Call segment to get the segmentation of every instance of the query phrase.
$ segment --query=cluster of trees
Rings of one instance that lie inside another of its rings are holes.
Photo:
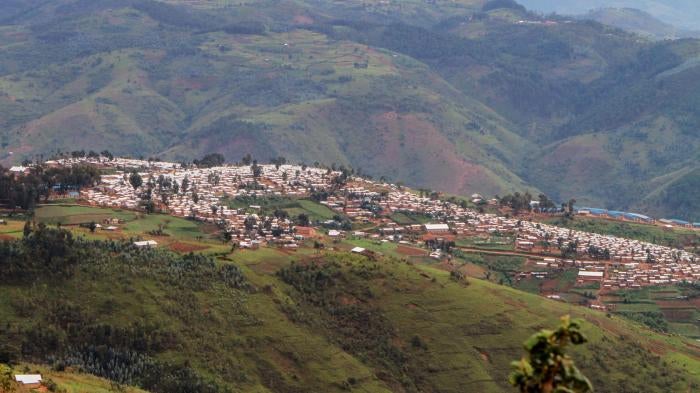
[[[609,249],[597,247],[593,245],[590,245],[587,250],[588,255],[592,258],[595,259],[609,260],[611,256]]]
[[[514,192],[516,193],[506,195],[502,197],[496,197],[499,201],[500,206],[505,207],[510,207],[516,215],[521,211],[531,211],[531,202],[533,201],[533,197],[528,191],[522,194],[519,192]]]
[[[9,363],[27,361],[53,364],[59,370],[69,366],[123,383],[137,385],[154,392],[189,392],[212,393],[223,391],[221,387],[206,380],[188,365],[158,361],[158,353],[179,348],[181,344],[178,334],[157,323],[112,324],[103,320],[91,310],[59,297],[48,301],[30,297],[14,299],[11,305],[20,318],[28,318],[28,324],[0,326],[0,362]],[[0,242],[0,274],[6,283],[47,282],[60,286],[82,273],[91,276],[105,276],[118,275],[128,281],[135,278],[157,281],[180,293],[211,290],[215,286],[223,285],[234,290],[248,292],[254,290],[238,267],[232,264],[218,265],[209,257],[196,254],[179,255],[162,249],[138,249],[129,242],[93,241],[73,237],[69,231],[39,225],[35,226],[28,223],[25,227],[25,235],[21,240]],[[111,312],[102,305],[100,314]]]
[[[522,211],[531,211],[533,210],[541,212],[550,212],[557,207],[556,203],[545,194],[542,193],[538,195],[537,200],[527,191],[523,193],[517,192],[500,197],[496,196],[499,201],[500,206],[505,207],[510,207],[516,215],[517,214]],[[565,211],[566,205],[562,204],[562,211]],[[572,200],[571,204],[572,207],[576,200]],[[532,202],[538,202],[537,204],[533,204]]]
[[[669,325],[667,320],[665,316],[661,312],[657,311],[645,311],[641,312],[620,312],[620,314],[627,318],[641,323],[654,330],[659,332],[666,333],[669,331]]]
[[[194,160],[193,163],[196,166],[200,168],[209,168],[223,165],[225,163],[225,159],[223,155],[219,153],[212,153],[206,155],[198,160]]]
[[[384,380],[388,378],[394,383],[402,385],[406,390],[417,391],[416,382],[421,379],[420,374],[425,372],[425,368],[412,363],[416,358],[411,356],[395,344],[396,332],[389,320],[371,302],[372,292],[367,284],[368,280],[382,277],[384,273],[379,265],[370,261],[360,262],[359,257],[351,256],[336,256],[318,263],[305,264],[295,263],[280,270],[278,276],[295,290],[290,295],[298,299],[306,307],[312,308],[314,313],[320,315],[324,323],[333,333],[332,339],[345,350],[353,354],[366,363],[383,370]],[[289,310],[290,318],[297,319],[303,324],[304,320]],[[346,302],[349,297],[360,300],[352,303]],[[419,345],[417,350],[425,350],[426,345]],[[347,259],[352,259],[357,263],[347,263]]]
[[[93,158],[95,159],[100,157],[104,157],[110,160],[114,159],[114,155],[108,150],[104,150],[99,153],[90,149],[87,153],[85,150],[76,150],[69,152],[61,152],[56,155],[56,158],[64,158],[68,157],[73,158]]]
[[[42,166],[31,167],[28,174],[14,174],[0,166],[0,205],[13,209],[17,207],[26,210],[32,210],[42,198],[48,199],[52,193],[62,193],[68,190],[78,190],[83,187],[93,186],[100,182],[100,173],[98,169],[89,165],[80,165],[67,168],[46,168]]]
[[[526,12],[526,8],[518,3],[514,0],[489,0],[483,5],[482,10],[483,12],[487,12],[492,10],[504,8],[518,10],[516,11]]]
[[[455,241],[447,241],[443,239],[430,239],[425,241],[426,247],[432,250],[440,250],[447,253],[451,251],[455,246]]]

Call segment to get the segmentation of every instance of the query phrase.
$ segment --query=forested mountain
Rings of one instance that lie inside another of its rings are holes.
[[[530,187],[562,200],[575,197],[582,203],[699,219],[693,196],[675,193],[697,180],[700,43],[693,40],[656,42],[593,22],[557,17],[548,19],[529,13],[514,1],[448,0],[335,1],[319,0],[192,1],[114,0],[3,1],[0,7],[0,160],[7,163],[77,147],[126,154],[189,160],[204,153],[220,152],[233,162],[249,152],[263,161],[281,154],[294,161],[347,164],[375,176],[456,193],[501,193]]]

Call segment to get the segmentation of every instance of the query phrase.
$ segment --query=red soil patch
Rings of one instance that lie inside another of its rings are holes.
[[[491,359],[489,354],[484,350],[480,348],[476,347],[473,348],[478,351],[483,361],[487,363],[491,363]]]
[[[666,319],[673,322],[682,322],[692,320],[694,314],[694,310],[690,309],[681,310],[679,309],[662,309],[661,311]]]
[[[0,234],[0,240],[15,240],[15,238],[11,236],[2,234]]]
[[[485,275],[486,269],[480,266],[473,264],[467,264],[460,268],[460,271],[464,272],[467,276],[472,277],[482,277]]]
[[[181,242],[174,242],[168,245],[174,251],[182,253],[187,253],[191,252],[200,251],[209,248],[209,247],[193,244]]]
[[[684,301],[680,300],[676,301],[662,301],[660,300],[655,302],[660,308],[665,309],[693,309],[697,307],[694,304],[688,301]]]
[[[558,291],[558,286],[559,282],[556,280],[545,280],[542,284],[540,288],[541,292],[549,292],[553,293]]]
[[[421,249],[416,248],[403,245],[399,245],[397,248],[397,252],[400,254],[410,256],[421,256],[426,255],[426,251]]]
[[[498,192],[488,174],[483,167],[466,161],[458,155],[452,142],[436,128],[434,124],[417,114],[396,114],[393,110],[373,117],[372,122],[377,134],[375,138],[380,140],[372,147],[368,146],[369,150],[375,150],[371,156],[376,164],[391,167],[398,173],[416,168],[414,178],[431,187],[453,193],[461,193],[473,190],[489,193]]]

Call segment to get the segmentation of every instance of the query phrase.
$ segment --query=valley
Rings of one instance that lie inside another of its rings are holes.
[[[0,393],[309,393],[592,392],[692,392],[700,390],[700,47],[694,2],[681,1],[479,0],[0,0]]]
[[[698,204],[689,191],[697,182],[698,118],[695,112],[698,40],[653,41],[592,22],[563,17],[545,18],[507,2],[466,1],[398,2],[255,1],[238,3],[132,0],[128,2],[61,0],[50,2],[7,3],[8,10],[0,28],[5,45],[0,48],[0,162],[7,166],[76,149],[109,150],[121,155],[179,161],[218,151],[230,160],[249,154],[266,159],[282,155],[296,162],[344,165],[395,182],[459,194],[500,195],[518,190],[542,191],[560,201],[575,198],[585,205],[697,221]]]

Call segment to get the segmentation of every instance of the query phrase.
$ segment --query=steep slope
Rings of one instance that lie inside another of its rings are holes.
[[[700,74],[697,61],[700,49],[696,40],[685,40],[657,45],[641,53],[637,61],[636,72],[630,72],[628,68],[595,82],[593,89],[598,100],[571,123],[559,129],[559,134],[566,138],[545,148],[542,158],[529,168],[539,179],[534,182],[544,189],[554,189],[561,197],[589,195],[587,202],[619,208],[646,208],[639,202],[660,187],[656,179],[681,171],[688,171],[697,167],[699,143],[697,131],[700,119],[695,108],[700,97],[693,86]],[[664,208],[654,208],[655,213],[675,214],[682,218],[697,220],[700,213],[684,203],[673,203],[667,198]],[[624,90],[611,90],[610,87],[622,83],[629,87]],[[675,201],[692,199],[691,194],[679,194]],[[551,168],[558,168],[559,175],[552,173]]]
[[[188,159],[216,150],[234,161],[248,152],[263,160],[282,154],[295,161],[335,163],[363,168],[367,173],[452,192],[498,193],[525,186],[522,181],[508,169],[526,149],[516,151],[513,146],[527,147],[527,143],[510,132],[508,122],[478,102],[460,94],[427,67],[411,59],[350,41],[333,40],[322,34],[294,28],[278,32],[250,23],[243,25],[223,17],[206,31],[198,31],[200,11],[143,1],[121,4],[104,1],[91,4],[92,10],[64,11],[65,16],[45,23],[41,11],[8,52],[29,51],[30,57],[24,64],[10,65],[2,80],[3,90],[14,92],[4,97],[3,113],[7,114],[3,134],[6,161],[36,152],[47,153],[79,147],[98,150],[108,148],[118,154],[149,155],[164,152],[167,158]],[[269,13],[258,11],[267,23],[279,23],[290,15],[279,15],[275,5]],[[33,52],[37,46],[48,44],[51,39],[51,54],[60,53],[66,60]],[[292,18],[304,26],[306,11],[290,2],[290,11],[299,13]],[[77,33],[86,39],[81,52],[70,57]],[[370,135],[380,128],[388,130],[385,136]],[[407,121],[391,121],[394,116],[403,116]],[[7,27],[8,34],[18,34],[14,27]],[[176,24],[186,18],[191,26]]]
[[[522,341],[539,328],[554,325],[558,316],[569,313],[586,319],[585,330],[592,342],[573,354],[601,392],[691,390],[697,388],[700,357],[697,346],[678,337],[660,335],[625,321],[478,280],[452,280],[447,272],[388,258],[375,263],[359,256],[333,252],[293,256],[271,249],[233,254],[234,261],[219,260],[215,263],[196,256],[176,256],[160,250],[138,251],[118,243],[73,243],[80,258],[71,265],[54,266],[33,258],[34,269],[11,270],[22,263],[18,253],[1,267],[16,272],[0,284],[0,314],[5,322],[0,337],[1,354],[26,360],[48,361],[79,367],[121,382],[136,383],[155,392],[187,391],[192,393],[225,391],[300,392],[340,392],[348,389],[373,392],[457,392],[466,389],[484,392],[512,391],[507,382],[510,361],[522,355]],[[31,249],[41,254],[47,242]],[[62,254],[69,263],[71,253]]]

